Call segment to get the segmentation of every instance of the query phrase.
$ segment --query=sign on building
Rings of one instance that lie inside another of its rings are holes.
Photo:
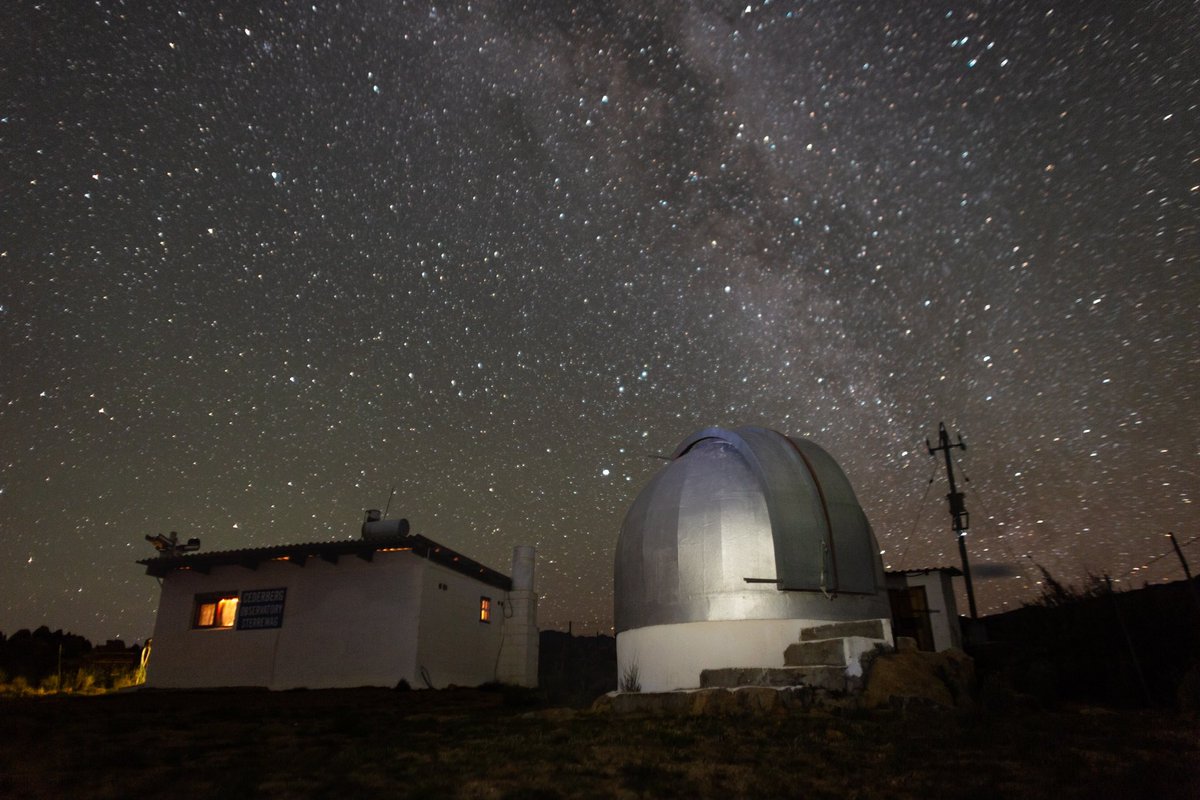
[[[282,624],[286,592],[286,588],[242,591],[239,604],[237,626],[237,630],[247,630],[281,628]]]

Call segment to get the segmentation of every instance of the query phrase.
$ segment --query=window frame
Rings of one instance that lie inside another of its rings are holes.
[[[240,598],[239,592],[234,591],[200,593],[195,595],[194,600],[190,626],[192,630],[231,630],[236,628]],[[221,605],[232,602],[232,608],[228,611],[229,620],[227,625],[222,622],[225,616]],[[212,606],[212,617],[209,623],[203,623],[204,612],[205,606]]]
[[[481,624],[490,624],[492,609],[492,599],[487,596],[480,596],[479,611],[479,620]]]

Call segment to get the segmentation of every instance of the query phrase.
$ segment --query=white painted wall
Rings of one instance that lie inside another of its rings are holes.
[[[953,588],[953,581],[950,575],[935,571],[924,574],[910,574],[905,576],[910,586],[925,586],[927,600],[931,612],[930,617],[935,648],[936,652],[952,648],[962,649],[962,643],[956,598]]]
[[[890,588],[910,587],[919,586],[924,587],[930,614],[929,615],[935,650],[940,651],[952,648],[962,649],[962,639],[958,613],[957,601],[953,586],[952,576],[937,570],[931,570],[927,572],[919,571],[889,574],[887,578]]]
[[[407,552],[376,552],[371,563],[347,554],[336,565],[311,557],[303,568],[284,561],[265,562],[255,570],[234,566],[214,567],[208,575],[189,570],[172,570],[164,579],[146,685],[164,689],[227,686],[263,686],[274,689],[373,686],[395,686],[402,678],[415,688],[424,687],[419,668],[425,667],[435,686],[476,685],[495,679],[503,616],[499,601],[507,600],[505,592]],[[191,628],[196,594],[287,588],[282,628],[261,630],[200,630]],[[490,625],[479,622],[479,596],[493,599],[493,617]]]
[[[684,623],[652,626],[623,631],[617,635],[618,686],[632,666],[636,665],[642,692],[652,692],[699,687],[702,669],[737,667],[783,667],[786,647],[799,641],[801,629],[827,624],[829,620],[801,619],[757,619]],[[890,633],[890,619],[884,629]]]
[[[215,568],[211,574],[174,570],[163,579],[151,653],[147,666],[147,686],[157,688],[190,688],[212,686],[264,686],[270,683],[280,629],[247,632],[247,636],[239,636],[237,631],[228,629],[198,630],[191,629],[195,594],[212,592],[233,593],[246,588],[269,588],[286,585],[280,566],[296,567],[273,562],[261,567],[260,575],[238,567]],[[275,581],[266,586],[254,578],[264,578]]]
[[[462,574],[432,562],[426,562],[427,567],[421,602],[422,610],[418,628],[416,660],[418,672],[424,668],[434,688],[443,688],[450,685],[473,686],[496,680],[499,651],[503,628],[503,614],[500,603],[507,600],[507,592],[485,585]],[[484,623],[479,620],[480,599],[484,595],[492,600],[491,622]],[[416,681],[409,680],[413,688],[427,688],[424,680],[419,677]]]
[[[284,563],[298,572],[314,571],[298,578],[295,592],[289,589],[276,664],[270,688],[381,686],[394,687],[402,678],[415,686],[415,641],[422,583],[428,579],[424,561],[410,552],[376,553],[371,563],[353,556],[342,556],[336,566],[311,557],[303,569]],[[250,634],[254,631],[236,631],[232,634]]]

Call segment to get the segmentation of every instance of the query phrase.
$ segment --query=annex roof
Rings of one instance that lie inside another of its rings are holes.
[[[922,575],[936,572],[945,573],[953,577],[957,577],[962,576],[962,572],[959,568],[952,566],[936,566],[938,567],[918,568],[895,570],[888,570],[885,575],[913,575],[920,574]]]
[[[335,565],[343,556],[353,556],[369,562],[377,552],[408,551],[504,591],[511,591],[511,578],[460,554],[421,535],[408,534],[360,539],[302,543],[147,558],[135,562],[147,566],[147,574],[161,578],[174,569],[189,569],[205,574],[216,566],[239,566],[253,570],[266,561],[286,561],[302,568],[310,558],[318,558]]]

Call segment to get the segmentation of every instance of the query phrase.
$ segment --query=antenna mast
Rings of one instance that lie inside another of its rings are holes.
[[[932,457],[938,452],[943,452],[950,491],[947,497],[950,513],[953,518],[953,527],[958,542],[971,619],[977,619],[977,611],[965,540],[966,531],[969,527],[969,514],[965,507],[964,496],[957,488],[950,452],[954,448],[965,450],[966,446],[959,433],[957,443],[951,443],[944,423],[939,423],[939,445],[934,448],[926,438],[927,449]]]

